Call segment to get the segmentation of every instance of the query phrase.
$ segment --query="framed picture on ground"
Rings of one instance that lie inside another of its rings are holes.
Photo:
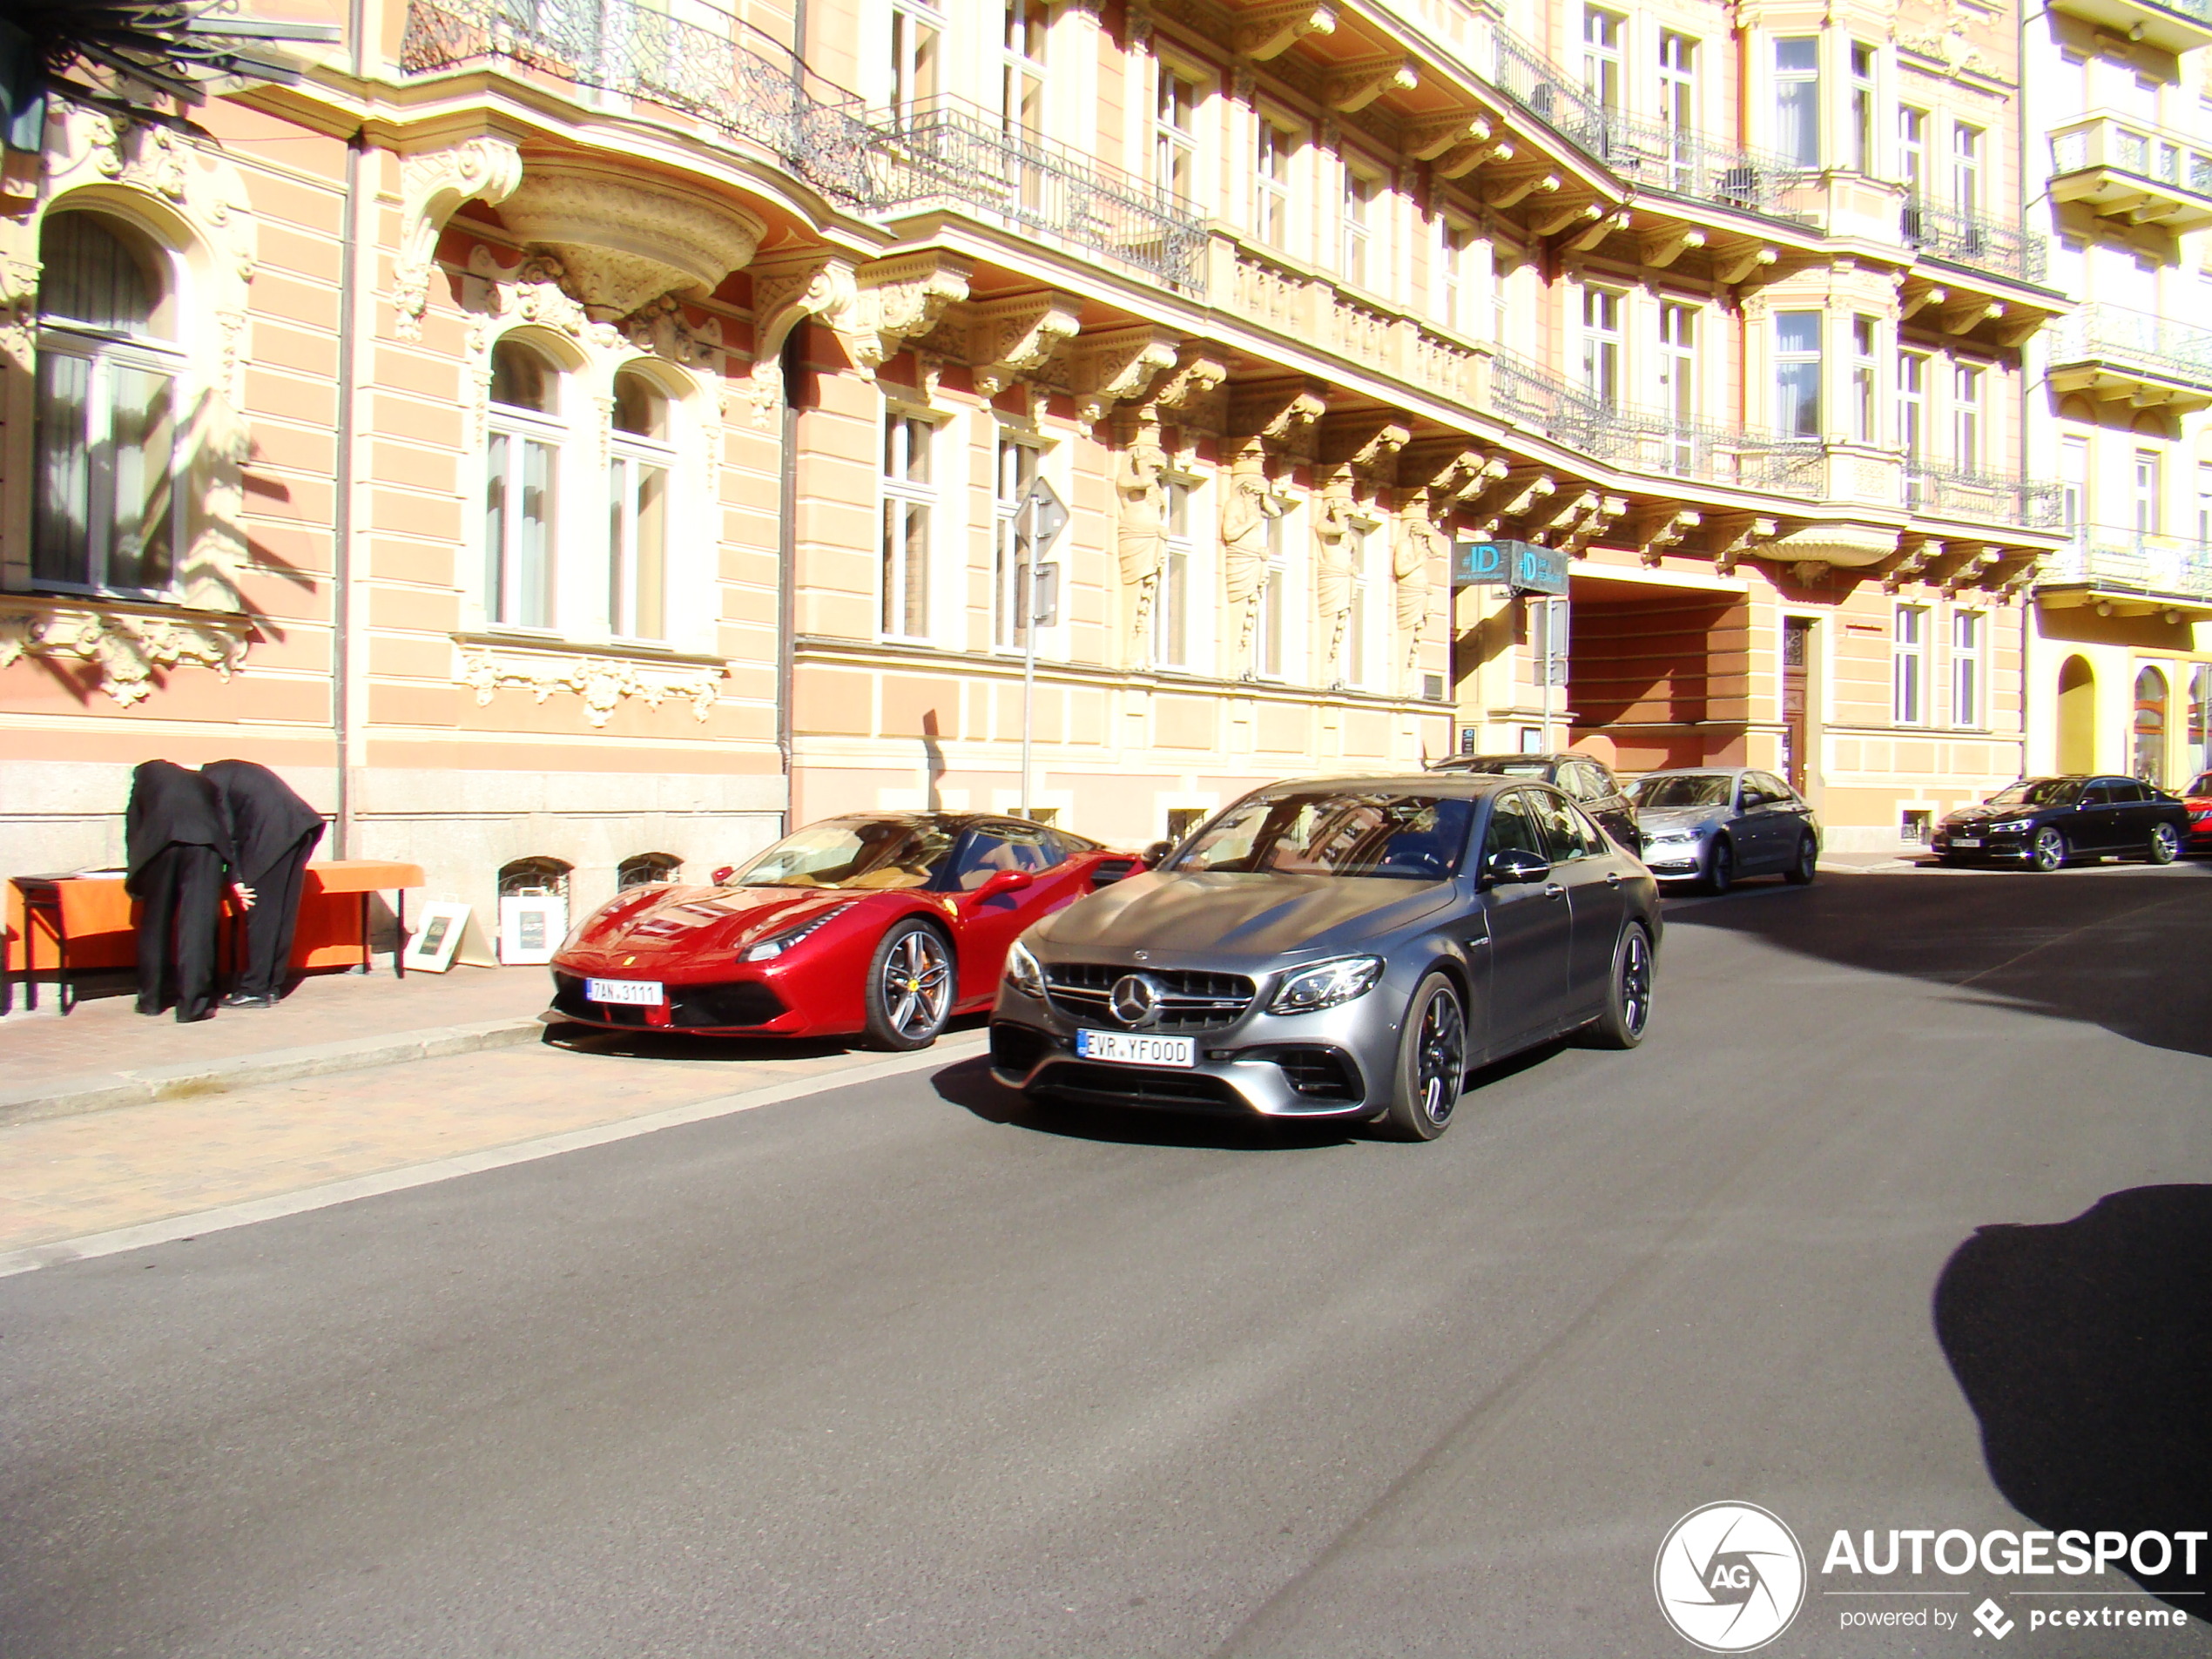
[[[559,896],[509,896],[500,900],[499,957],[503,965],[549,963],[567,933],[567,902]]]
[[[438,901],[421,906],[417,924],[406,946],[402,960],[407,969],[438,973],[447,972],[470,921],[471,907],[462,903]]]

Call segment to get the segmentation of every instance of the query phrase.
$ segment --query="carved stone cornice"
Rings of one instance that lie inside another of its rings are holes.
[[[1460,146],[1487,145],[1494,134],[1488,118],[1463,111],[1442,117],[1420,118],[1406,124],[1399,144],[1406,153],[1416,160],[1433,161]]]
[[[1241,14],[1231,38],[1234,51],[1254,62],[1274,59],[1300,39],[1334,33],[1338,15],[1332,5],[1313,3],[1309,0],[1295,0],[1294,3],[1269,6]]]
[[[1177,364],[1182,337],[1151,323],[1140,323],[1081,334],[1063,342],[1038,376],[1070,392],[1076,400],[1077,420],[1088,429],[1093,428],[1120,403],[1140,399],[1163,371]]]
[[[395,261],[392,299],[396,314],[395,333],[401,339],[419,339],[438,237],[455,211],[469,199],[500,203],[522,182],[523,161],[517,146],[501,139],[482,136],[449,147],[407,156],[401,161],[401,227]]]
[[[757,260],[750,269],[752,287],[753,361],[742,382],[733,382],[725,393],[725,408],[732,400],[742,400],[751,410],[751,425],[765,428],[783,399],[780,354],[792,328],[807,317],[850,316],[857,293],[853,261],[826,248]]]
[[[1429,440],[1406,447],[1398,456],[1396,480],[1400,488],[1427,490],[1430,499],[1450,509],[1462,507],[1507,473],[1506,462],[1459,439]]]
[[[1410,428],[1389,411],[1363,410],[1326,415],[1318,423],[1315,442],[1315,460],[1324,467],[1344,465],[1360,475],[1379,482],[1390,482],[1397,456],[1411,437]]]
[[[1314,428],[1326,412],[1327,382],[1304,376],[1240,385],[1232,389],[1227,430],[1232,436],[1254,438],[1271,451],[1304,456],[1312,454]]]
[[[1638,549],[1642,563],[1649,568],[1659,568],[1667,551],[1680,543],[1689,531],[1700,526],[1703,516],[1698,511],[1682,509],[1669,503],[1646,509],[1631,522],[1628,532],[1629,541]]]
[[[1199,345],[1184,345],[1174,364],[1160,374],[1145,401],[1147,410],[1157,419],[1187,428],[1214,433],[1221,431],[1226,418],[1226,400],[1222,392],[1229,374],[1228,365]]]
[[[731,273],[747,266],[766,231],[763,221],[731,206],[614,165],[568,159],[543,164],[534,158],[500,205],[501,219],[519,239],[555,250],[568,273],[571,290],[597,320],[623,318],[670,292],[713,291]]]
[[[909,341],[920,340],[934,331],[948,307],[968,298],[971,266],[967,260],[940,250],[928,250],[866,262],[854,269],[854,292],[849,307],[824,312],[823,320],[836,330],[863,378],[869,378]]]
[[[556,692],[570,692],[581,699],[584,721],[594,729],[605,726],[623,701],[636,697],[654,711],[671,698],[690,701],[695,719],[703,723],[710,717],[728,668],[717,659],[632,656],[560,644],[457,636],[454,682],[473,688],[478,705],[488,705],[499,688],[528,689],[535,703],[544,704]]]
[[[988,399],[1042,368],[1063,342],[1076,335],[1081,325],[1082,300],[1070,295],[1047,291],[952,307],[932,339],[949,338],[959,347],[956,354],[970,365],[975,395]]]
[[[1321,100],[1331,109],[1345,115],[1360,111],[1386,92],[1414,90],[1420,84],[1419,64],[1413,58],[1393,56],[1343,68],[1324,79]]]
[[[99,688],[121,707],[131,709],[151,694],[157,674],[165,669],[192,665],[211,668],[226,682],[246,655],[250,621],[245,617],[118,609],[93,601],[0,595],[0,669],[27,657],[84,663],[96,669]]]
[[[1778,521],[1773,517],[1747,514],[1716,515],[1710,523],[1711,552],[1716,574],[1730,576],[1742,558],[1754,555],[1777,535]]]

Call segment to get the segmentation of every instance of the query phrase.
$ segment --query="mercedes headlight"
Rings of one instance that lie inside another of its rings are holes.
[[[1295,971],[1285,979],[1268,1006],[1270,1014],[1290,1015],[1317,1011],[1343,1004],[1365,994],[1379,980],[1386,963],[1380,957],[1354,956],[1322,962]]]
[[[1005,965],[1004,976],[1007,982],[1015,990],[1030,998],[1042,1001],[1046,995],[1045,983],[1040,965],[1025,946],[1017,941],[1009,951]]]
[[[852,907],[851,902],[826,908],[796,925],[776,933],[749,946],[741,952],[738,960],[749,962],[773,960],[796,946],[833,919]]]

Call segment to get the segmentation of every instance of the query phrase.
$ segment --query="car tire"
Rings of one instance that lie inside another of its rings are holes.
[[[1702,883],[1713,895],[1724,895],[1731,890],[1735,881],[1733,850],[1725,838],[1716,836],[1707,856]]]
[[[1619,1050],[1633,1049],[1642,1042],[1651,1008],[1654,960],[1649,937],[1642,924],[1632,922],[1624,927],[1616,943],[1604,1011],[1585,1029],[1585,1040],[1589,1047]]]
[[[1811,884],[1816,877],[1818,855],[1817,843],[1814,837],[1808,834],[1801,837],[1793,862],[1785,873],[1785,880],[1791,884],[1803,886]]]
[[[2071,854],[2065,834],[2054,826],[2045,826],[2036,832],[2031,841],[2028,860],[2029,867],[2040,873],[2054,873],[2062,867]]]
[[[956,994],[955,963],[951,945],[939,930],[918,918],[909,916],[888,928],[873,957],[863,988],[867,1022],[865,1037],[871,1049],[909,1052],[932,1045],[950,1017]]]
[[[1401,1025],[1392,1098],[1382,1119],[1392,1134],[1399,1139],[1425,1142],[1437,1139],[1449,1128],[1454,1106],[1463,1087],[1467,1063],[1466,1015],[1459,992],[1444,974],[1427,974],[1413,995]]]
[[[2173,863],[2180,852],[2181,838],[2170,823],[2160,823],[2153,826],[2147,855],[2149,864],[2162,866]]]

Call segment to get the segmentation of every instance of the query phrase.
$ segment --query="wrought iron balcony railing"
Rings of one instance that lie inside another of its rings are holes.
[[[2148,597],[2168,597],[2201,604],[2212,603],[2212,546],[2181,537],[2107,526],[2082,526],[2067,546],[2045,558],[2037,577],[2039,585],[2084,585]]]
[[[737,138],[763,146],[814,185],[850,206],[867,206],[875,193],[868,161],[870,138],[857,98],[814,75],[787,49],[732,17],[719,30],[678,19],[632,0],[409,0],[401,59],[404,72],[420,74],[496,61],[550,75],[585,88],[648,102],[692,116]]]
[[[1909,195],[1900,211],[1901,239],[1927,255],[1955,264],[2032,283],[2041,283],[2046,276],[2047,252],[2044,241],[2016,223],[2005,223],[1981,213],[1935,206]]]
[[[2100,302],[2083,304],[2054,325],[2049,361],[2053,368],[2079,364],[2106,364],[2212,392],[2212,332],[2161,316]]]
[[[1490,401],[1494,411],[1539,430],[1562,445],[1597,460],[1656,476],[1686,479],[1815,500],[1824,492],[1825,448],[1818,439],[1782,437],[1752,429],[1679,417],[1661,410],[1616,404],[1565,381],[1502,347],[1492,361]]]
[[[1575,79],[1552,63],[1537,47],[1500,23],[1490,27],[1493,48],[1493,83],[1501,92],[1570,142],[1597,158],[1602,147],[1605,113]]]
[[[2051,141],[2054,177],[2096,167],[2105,167],[2177,191],[2212,199],[2212,150],[2148,125],[2100,116],[2054,134]]]
[[[1784,192],[1818,179],[1819,169],[1803,166],[1783,157],[1707,135],[1631,117],[1615,109],[1595,111],[1595,153],[1613,172],[1646,190],[1663,192],[1781,219],[1811,222],[1815,215],[1784,206]]]
[[[1975,469],[1933,462],[1921,456],[1905,455],[1903,474],[1904,504],[1912,511],[1932,516],[2000,523],[2029,529],[2049,529],[2060,523],[2061,489],[2057,483],[2033,483]]]
[[[871,131],[878,212],[910,212],[940,203],[963,212],[981,212],[1004,225],[1098,254],[1146,273],[1172,288],[1194,293],[1204,288],[1208,239],[1205,221],[1189,204],[1064,145],[1007,125],[995,114],[948,97],[878,117]]]

